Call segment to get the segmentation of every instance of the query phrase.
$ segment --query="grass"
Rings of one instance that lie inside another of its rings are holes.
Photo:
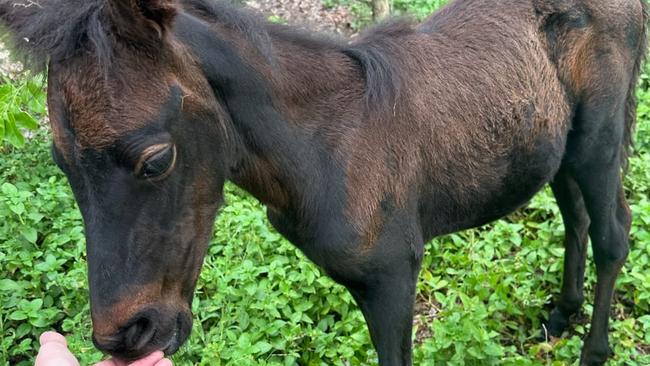
[[[226,205],[221,211],[193,302],[195,321],[191,339],[174,358],[175,365],[375,365],[376,358],[361,314],[345,289],[324,276],[322,272],[269,226],[262,205],[239,189],[229,184],[226,188]],[[586,283],[587,299],[582,317],[563,339],[540,343],[537,338],[553,297],[558,294],[561,280],[563,227],[551,193],[545,189],[527,207],[506,218],[485,227],[440,238],[429,243],[418,288],[415,364],[443,365],[575,365],[592,311],[594,272],[590,258]],[[6,144],[0,152],[0,251],[0,365],[32,365],[39,333],[53,328],[66,334],[72,349],[84,365],[102,359],[91,344],[83,228],[81,218],[65,178],[49,159],[49,136],[41,130],[22,149]],[[612,314],[610,339],[615,355],[609,365],[650,365],[650,159],[650,95],[646,71],[640,93],[637,153],[632,159],[625,185],[634,215],[632,234],[632,251],[617,284],[616,299]],[[395,1],[405,7],[420,3],[437,5],[437,1]]]

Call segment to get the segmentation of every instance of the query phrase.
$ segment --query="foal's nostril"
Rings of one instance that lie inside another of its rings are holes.
[[[187,338],[191,329],[191,315],[188,311],[178,313],[175,308],[167,309],[163,306],[155,305],[140,311],[127,322],[110,334],[94,333],[93,340],[97,348],[123,361],[131,361],[136,360],[156,350],[161,350],[168,354],[173,354]]]
[[[124,332],[124,345],[127,350],[138,350],[144,348],[148,344],[155,334],[155,327],[152,320],[145,316],[139,316]]]

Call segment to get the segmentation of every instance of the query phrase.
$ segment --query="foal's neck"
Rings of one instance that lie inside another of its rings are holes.
[[[336,186],[343,183],[342,163],[343,158],[337,149],[345,133],[356,125],[360,119],[359,108],[363,95],[363,82],[359,68],[352,60],[338,50],[326,47],[310,47],[271,33],[274,53],[272,63],[258,64],[257,69],[269,85],[274,109],[279,113],[281,119],[263,121],[259,138],[270,142],[271,150],[265,155],[249,154],[249,170],[244,170],[244,174],[233,178],[236,183],[252,193],[259,199],[271,207],[282,210],[293,209],[305,211],[304,205],[320,201],[313,196],[324,193],[325,185]],[[269,123],[274,123],[284,131],[281,135],[271,135],[264,132]],[[336,178],[340,182],[332,182]]]
[[[239,139],[231,180],[274,209],[283,212],[299,210],[303,215],[308,207],[313,210],[314,202],[332,202],[343,190],[342,156],[337,149],[345,133],[359,121],[363,92],[363,78],[358,65],[333,44],[281,31],[269,31],[271,55],[267,58],[238,30],[226,27],[192,24],[192,32],[210,32],[201,46],[214,48],[200,51],[206,76],[220,99],[226,106]],[[194,39],[201,37],[191,34]],[[321,195],[329,195],[323,200]]]

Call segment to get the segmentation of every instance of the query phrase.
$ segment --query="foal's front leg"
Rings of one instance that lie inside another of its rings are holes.
[[[402,271],[383,271],[371,274],[365,283],[360,286],[347,286],[361,308],[367,323],[371,337],[378,354],[380,366],[396,366],[411,365],[412,339],[412,328],[414,311],[415,289],[415,282],[412,267]]]
[[[423,243],[409,243],[405,240],[388,242],[380,240],[369,248],[364,248],[364,253],[357,256],[348,256],[343,261],[356,262],[355,268],[363,268],[352,278],[343,279],[340,272],[336,278],[347,287],[360,307],[367,323],[372,341],[377,351],[380,366],[407,366],[412,364],[411,358],[412,346],[412,332],[416,284],[421,262]]]

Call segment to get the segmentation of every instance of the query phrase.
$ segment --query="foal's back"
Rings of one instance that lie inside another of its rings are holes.
[[[399,45],[386,50],[393,59],[399,59],[401,88],[391,116],[378,123],[369,123],[364,131],[353,136],[348,143],[358,151],[348,169],[348,178],[360,186],[375,185],[355,192],[362,192],[365,210],[377,209],[388,197],[403,205],[416,200],[421,219],[433,228],[425,233],[427,237],[482,224],[508,213],[524,203],[555,175],[561,164],[574,112],[581,99],[609,93],[584,77],[593,74],[627,74],[633,67],[637,45],[625,45],[627,28],[641,29],[640,25],[620,21],[628,17],[633,20],[641,5],[600,0],[558,2],[549,0],[518,1],[464,0],[453,2],[420,25],[415,32],[403,34]],[[616,67],[604,71],[588,61],[604,49],[611,53]],[[606,25],[613,38],[597,38]],[[366,179],[367,171],[376,171],[378,179]],[[384,147],[380,152],[384,159],[377,159],[379,146]],[[629,81],[620,80],[627,91]]]

